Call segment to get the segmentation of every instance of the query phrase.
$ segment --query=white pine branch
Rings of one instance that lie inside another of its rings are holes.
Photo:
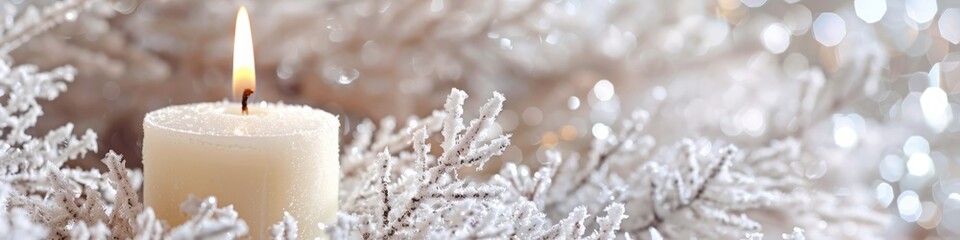
[[[270,231],[271,239],[276,240],[294,240],[298,239],[297,230],[298,232],[297,222],[288,212],[284,212],[283,219],[279,222],[271,226]]]
[[[202,200],[191,195],[181,206],[181,211],[190,217],[184,223],[171,229],[165,238],[178,239],[200,239],[223,238],[236,238],[248,235],[248,228],[244,220],[238,218],[238,213],[234,210],[232,205],[220,208],[217,207],[217,200],[213,197],[208,197]]]

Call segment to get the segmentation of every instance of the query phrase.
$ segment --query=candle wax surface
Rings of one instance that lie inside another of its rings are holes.
[[[304,106],[262,103],[250,104],[248,116],[242,114],[238,103],[216,102],[171,106],[148,113],[144,120],[144,202],[154,208],[158,216],[173,225],[181,224],[188,217],[179,211],[180,204],[191,194],[201,198],[216,195],[219,207],[232,205],[246,222],[254,239],[267,238],[267,227],[281,220],[285,210],[299,221],[299,235],[310,238],[322,235],[317,223],[333,223],[338,208],[339,154],[339,122],[337,117],[323,111]]]
[[[336,121],[336,117],[323,111],[300,105],[287,105],[261,102],[249,104],[249,114],[242,115],[240,103],[220,102],[214,103],[201,103],[169,107],[149,113],[145,119],[145,123],[171,131],[207,136],[269,137],[276,136],[287,136],[307,133],[329,128],[338,129],[340,121],[332,122],[322,120],[332,118]]]

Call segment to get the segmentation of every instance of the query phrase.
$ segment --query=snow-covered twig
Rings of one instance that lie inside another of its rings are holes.
[[[239,238],[248,235],[248,228],[246,224],[243,220],[238,218],[238,213],[233,209],[232,205],[220,208],[217,207],[217,200],[213,197],[208,197],[202,200],[191,195],[181,206],[181,211],[190,217],[181,226],[173,227],[165,238],[178,239],[184,239]]]
[[[298,239],[297,230],[298,232],[297,222],[288,212],[284,212],[284,216],[281,222],[279,222],[270,227],[270,231],[271,239],[276,240],[294,240]]]
[[[15,22],[6,21],[4,26],[0,30],[0,55],[6,55],[35,36],[64,21],[71,21],[75,20],[80,12],[88,8],[95,2],[100,0],[67,0],[55,2],[49,6],[39,9],[33,6],[29,6],[18,18]],[[10,10],[17,8],[9,2],[4,2],[0,7],[6,10],[3,14],[3,18],[13,18],[18,12]]]

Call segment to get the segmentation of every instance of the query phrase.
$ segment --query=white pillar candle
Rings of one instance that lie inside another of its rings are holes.
[[[234,98],[242,101],[243,105],[229,102],[203,103],[166,107],[147,114],[144,119],[143,159],[144,167],[144,201],[147,206],[153,207],[158,217],[175,226],[186,220],[186,216],[180,212],[180,205],[190,194],[199,197],[216,196],[220,205],[232,205],[246,222],[254,239],[266,239],[266,228],[282,219],[285,210],[298,220],[299,237],[306,239],[322,236],[318,223],[333,223],[338,207],[339,151],[338,143],[339,121],[336,117],[326,112],[308,107],[265,103],[246,106],[248,99],[256,89],[253,46],[249,20],[245,9],[241,7],[238,13],[234,46],[233,89]]]
[[[223,102],[191,104],[167,107],[148,113],[144,119],[143,155],[144,159],[144,197],[146,205],[154,208],[158,216],[173,225],[181,224],[187,217],[178,210],[180,205],[191,193],[197,197],[216,196],[220,205],[232,205],[249,226],[251,235],[256,239],[266,239],[268,226],[282,219],[283,212],[287,211],[299,221],[300,236],[310,238],[321,235],[317,223],[333,223],[338,207],[337,203],[339,174],[338,149],[339,119],[329,113],[308,107],[276,104],[252,104],[247,115],[241,114],[239,104]]]

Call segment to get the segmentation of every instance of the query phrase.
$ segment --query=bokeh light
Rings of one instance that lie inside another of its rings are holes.
[[[567,107],[571,110],[575,110],[579,108],[580,106],[580,100],[579,98],[575,96],[571,96],[570,98],[569,96],[567,103]]]
[[[845,22],[837,13],[827,12],[819,15],[813,24],[814,34],[815,39],[822,44],[829,47],[838,45],[843,40],[847,33]]]
[[[771,24],[765,28],[762,32],[762,37],[763,43],[767,50],[773,53],[782,53],[789,47],[790,43],[791,32],[790,32],[785,25],[779,24]]]
[[[960,44],[960,9],[956,8],[945,9],[939,20],[938,25],[941,37],[953,44]]]
[[[614,85],[608,80],[604,79],[597,82],[593,88],[593,92],[597,99],[603,101],[607,101],[611,99],[614,94]]]
[[[877,199],[882,206],[885,207],[889,206],[892,201],[893,201],[895,193],[891,185],[885,182],[881,182],[875,189]]]
[[[925,176],[933,173],[933,162],[929,155],[924,153],[916,153],[912,154],[907,162],[907,169],[909,173],[914,176]]]
[[[943,131],[948,124],[953,120],[953,114],[947,98],[947,94],[939,87],[929,87],[920,95],[920,105],[927,124],[937,132]]]
[[[895,182],[900,180],[904,173],[905,169],[905,165],[904,160],[900,157],[896,155],[891,154],[884,157],[881,161],[879,166],[880,176],[885,180],[891,182]]]
[[[919,198],[918,194],[913,191],[903,191],[899,196],[897,200],[897,204],[898,210],[902,219],[908,222],[914,222],[918,220],[923,211]]]
[[[913,20],[917,23],[926,23],[932,20],[936,14],[938,9],[938,5],[936,0],[905,0],[905,4],[906,12],[908,17]]]
[[[886,0],[855,0],[854,5],[856,14],[859,18],[868,23],[874,23],[880,21],[886,12],[887,10]]]

